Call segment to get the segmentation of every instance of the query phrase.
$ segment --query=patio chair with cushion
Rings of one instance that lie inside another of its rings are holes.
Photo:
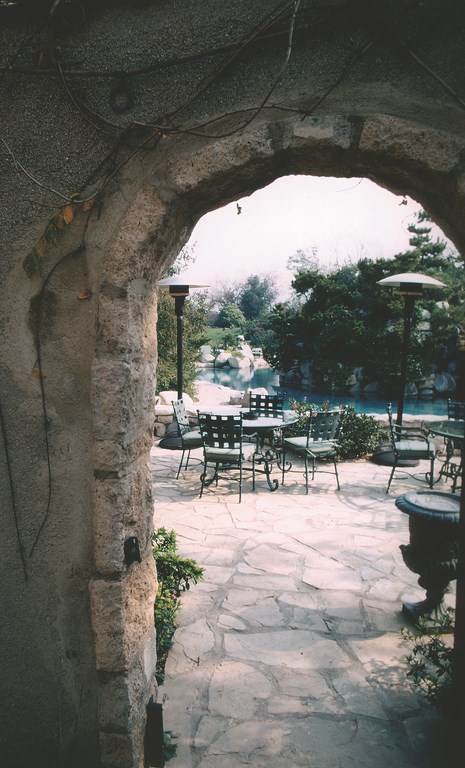
[[[199,427],[192,424],[190,418],[187,413],[183,399],[172,402],[175,417],[177,422],[179,435],[181,439],[181,447],[182,451],[181,460],[178,469],[176,479],[179,478],[180,473],[186,453],[187,453],[185,468],[187,470],[191,450],[202,447],[202,439]]]
[[[335,473],[338,491],[340,487],[337,466],[337,460],[338,439],[341,433],[344,413],[342,410],[317,411],[310,411],[307,417],[304,435],[284,437],[282,457],[282,483],[284,485],[286,460],[286,452],[291,451],[303,457],[305,466],[305,484],[306,494],[308,494],[309,480],[309,466],[311,466],[312,481],[316,472]],[[332,465],[333,469],[323,468],[320,462],[329,461]]]
[[[242,491],[243,469],[245,462],[252,460],[251,468],[253,473],[253,489],[255,485],[255,466],[254,457],[256,450],[255,435],[245,436],[243,432],[242,414],[231,414],[225,415],[198,412],[198,416],[203,448],[203,461],[204,465],[201,477],[201,483],[200,498],[204,489],[214,482],[217,487],[220,474],[233,470],[239,471],[239,502],[241,501]],[[213,475],[209,479],[207,475],[209,466],[213,466]]]
[[[389,403],[387,409],[389,424],[390,439],[393,456],[393,465],[386,490],[388,494],[395,471],[402,460],[430,460],[430,472],[425,475],[431,489],[434,483],[434,463],[438,451],[437,447],[428,437],[428,433],[419,425],[405,426],[394,423],[391,404]]]

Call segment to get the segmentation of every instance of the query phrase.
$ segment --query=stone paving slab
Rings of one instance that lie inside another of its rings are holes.
[[[421,479],[429,463],[414,468],[414,477],[398,471],[388,495],[385,491],[390,469],[364,460],[339,464],[341,490],[337,492],[334,476],[317,474],[306,496],[302,473],[289,473],[276,492],[270,492],[265,482],[257,481],[255,493],[247,477],[240,505],[236,484],[223,480],[200,496],[199,465],[194,463],[176,479],[179,454],[154,446],[151,456],[154,494],[154,526],[176,530],[180,555],[194,558],[205,570],[205,579],[184,594],[173,645],[167,660],[165,684],[159,688],[159,700],[163,702],[164,727],[176,735],[177,754],[169,761],[170,768],[271,768],[443,768],[446,745],[442,719],[408,683],[404,658],[408,650],[399,630],[406,623],[401,614],[402,601],[422,600],[424,592],[404,563],[398,546],[409,542],[408,517],[395,508],[396,497],[412,489],[427,487]],[[454,604],[454,584],[447,602]],[[438,490],[450,490],[444,483]]]

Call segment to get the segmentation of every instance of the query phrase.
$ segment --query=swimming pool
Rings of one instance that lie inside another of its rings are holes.
[[[367,394],[352,394],[299,389],[293,386],[280,386],[278,373],[271,369],[236,369],[228,367],[224,368],[205,368],[199,369],[197,379],[214,383],[233,389],[242,391],[252,388],[264,387],[270,395],[277,391],[284,391],[286,395],[286,408],[291,398],[301,402],[306,396],[307,402],[319,405],[326,401],[333,405],[345,404],[354,406],[355,410],[360,413],[379,413],[385,414],[388,400],[373,393]],[[431,400],[422,400],[410,398],[406,398],[404,406],[404,413],[409,413],[416,416],[431,415],[447,415],[447,397]],[[392,402],[393,410],[396,411],[397,399],[393,397]]]

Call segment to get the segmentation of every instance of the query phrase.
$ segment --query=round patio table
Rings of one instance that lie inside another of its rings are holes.
[[[282,468],[280,463],[281,453],[279,444],[280,440],[276,438],[276,432],[280,433],[283,429],[294,424],[298,421],[298,416],[295,412],[288,410],[279,411],[272,415],[261,416],[247,408],[224,408],[220,406],[213,411],[208,412],[217,414],[242,414],[242,424],[244,434],[250,436],[256,435],[256,451],[254,457],[255,465],[262,465],[263,469],[257,469],[265,475],[270,491],[275,491],[278,487],[279,483],[276,478],[272,479],[271,474],[275,460],[281,472]],[[265,448],[266,437],[270,438],[270,446]],[[289,471],[292,466],[290,462],[285,466],[285,471]]]
[[[241,409],[243,420],[243,430],[245,434],[257,436],[257,449],[254,459],[256,465],[263,465],[263,470],[256,470],[265,474],[268,486],[272,492],[278,488],[279,483],[276,478],[270,479],[274,460],[282,472],[282,467],[280,463],[281,455],[280,447],[282,430],[298,421],[298,416],[294,412],[285,410],[278,412],[272,416],[268,415],[263,416],[247,409]],[[289,461],[283,471],[289,471],[292,465]],[[265,448],[265,439],[269,437],[269,447]]]
[[[443,420],[423,422],[423,425],[431,434],[445,437],[463,445],[463,441],[465,440],[465,420],[443,419]]]
[[[427,421],[422,424],[431,434],[445,438],[447,446],[447,457],[441,468],[436,483],[442,478],[449,478],[453,480],[452,491],[455,492],[459,478],[463,476],[463,448],[465,444],[465,420],[444,419],[437,421]],[[460,462],[456,463],[451,461],[456,445],[460,451]]]

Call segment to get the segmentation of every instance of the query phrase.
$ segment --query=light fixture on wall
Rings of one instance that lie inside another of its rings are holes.
[[[398,294],[404,297],[404,319],[403,338],[401,358],[401,366],[396,423],[402,425],[405,394],[407,379],[407,368],[411,329],[412,323],[415,299],[423,296],[424,289],[444,287],[444,283],[432,277],[417,273],[402,273],[387,277],[381,280],[377,281],[379,285],[397,290]]]
[[[190,289],[201,288],[207,288],[210,286],[204,283],[190,282],[186,276],[180,275],[174,275],[174,276],[162,279],[157,283],[161,287],[169,289],[169,294],[175,299],[175,311],[177,323],[177,399],[181,401],[183,394],[183,313],[185,300],[189,294]],[[161,439],[159,445],[162,447],[176,448],[181,447],[181,439],[179,435],[174,436],[168,436]]]

